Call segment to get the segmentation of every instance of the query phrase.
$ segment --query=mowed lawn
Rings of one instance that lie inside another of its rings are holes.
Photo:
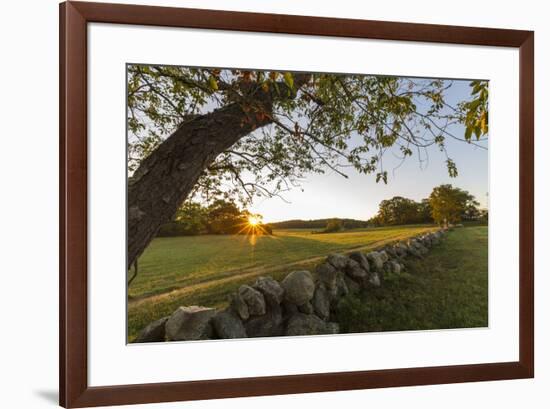
[[[414,225],[352,230],[340,233],[322,234],[313,234],[310,229],[275,230],[273,236],[217,235],[165,238],[155,238],[139,260],[139,273],[129,289],[128,320],[128,340],[133,339],[142,328],[152,321],[168,315],[181,305],[200,305],[218,307],[226,304],[228,295],[244,283],[252,283],[258,275],[271,275],[278,280],[297,268],[311,268],[330,252],[343,252],[361,248],[367,250],[435,229],[433,225]]]
[[[342,332],[392,331],[488,327],[488,228],[484,226],[457,228],[447,234],[447,238],[437,246],[422,260],[407,260],[406,265],[406,273],[385,283],[379,288],[355,297],[348,297],[341,305],[338,311],[338,318]]]

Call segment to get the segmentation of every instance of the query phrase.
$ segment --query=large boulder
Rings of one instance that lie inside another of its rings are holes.
[[[312,314],[314,313],[314,309],[312,303],[310,302],[308,302],[299,306],[298,307],[298,311],[305,314]]]
[[[226,310],[220,312],[213,317],[212,322],[213,327],[216,334],[219,338],[226,339],[243,338],[247,337],[246,331],[242,321],[235,313],[230,310]]]
[[[411,246],[409,246],[408,251],[409,254],[417,258],[422,259],[423,257],[419,250],[415,247]]]
[[[169,317],[164,317],[151,323],[144,328],[139,334],[133,342],[136,343],[161,342],[165,341],[165,324]]]
[[[336,287],[335,298],[339,299],[340,298],[347,296],[350,292],[345,279],[345,275],[341,273],[339,273],[337,277],[337,285]]]
[[[379,273],[375,271],[372,271],[367,279],[366,283],[365,283],[367,287],[369,286],[376,287],[380,287],[381,283],[381,281]]]
[[[352,294],[357,294],[360,290],[361,288],[359,283],[347,275],[343,277],[345,278],[344,279],[348,292]]]
[[[247,285],[243,285],[239,287],[238,293],[239,295],[247,305],[250,316],[257,316],[265,314],[266,310],[266,306],[264,297],[261,292]]]
[[[402,258],[407,256],[407,251],[408,249],[406,245],[402,243],[396,243],[394,247],[396,253],[398,258],[399,257]]]
[[[320,318],[315,315],[310,315],[298,313],[290,317],[287,324],[286,333],[287,336],[310,335],[314,335],[325,334],[330,333],[327,327],[327,323]]]
[[[383,266],[383,275],[384,279],[387,279],[393,275],[393,268],[390,262],[386,262]]]
[[[326,288],[322,285],[316,286],[316,288],[312,302],[315,314],[324,320],[328,319],[330,314],[330,296]]]
[[[298,312],[298,306],[294,304],[283,300],[282,304],[281,305],[283,313],[283,315],[288,316],[292,315]]]
[[[388,246],[384,247],[384,250],[390,258],[394,258],[397,257],[397,254],[394,246],[390,245],[386,245]]]
[[[284,290],[281,286],[277,281],[270,277],[259,277],[253,286],[254,288],[262,293],[265,299],[268,304],[279,304],[283,301]]]
[[[393,274],[399,274],[402,272],[402,268],[401,264],[394,260],[387,261],[390,266]]]
[[[351,259],[357,262],[366,272],[370,272],[370,266],[368,260],[366,256],[363,252],[357,251],[356,251],[349,254],[350,259]]]
[[[315,285],[311,273],[308,271],[294,271],[286,276],[281,283],[284,290],[284,299],[291,304],[302,305],[310,301],[313,297],[315,289]]]
[[[419,242],[415,239],[410,239],[407,244],[407,250],[409,254],[415,257],[419,258],[423,258],[422,256],[422,252],[420,251],[420,247],[422,247]]]
[[[367,258],[368,259],[370,264],[374,269],[378,271],[382,271],[384,260],[382,256],[379,252],[375,251],[372,251],[366,254]]]
[[[341,254],[332,254],[327,257],[327,262],[337,269],[337,270],[341,270],[345,268],[348,262],[348,257],[345,256]]]
[[[409,248],[413,247],[416,251],[422,255],[422,254],[426,254],[428,251],[428,249],[422,244],[422,240],[419,238],[414,238],[416,239],[411,239],[409,242]]]
[[[337,269],[333,267],[330,263],[326,262],[320,264],[316,267],[315,274],[318,282],[326,286],[327,289],[332,290],[336,289],[336,282],[338,271]]]
[[[352,279],[358,282],[360,282],[367,276],[368,272],[368,270],[366,270],[362,267],[360,263],[350,258],[347,265],[346,264],[345,270],[346,274]]]
[[[216,313],[215,309],[197,306],[190,306],[188,307],[179,307],[169,318],[165,323],[166,339],[170,341],[176,341],[199,340],[212,338],[212,330],[211,321]]]
[[[265,315],[254,317],[245,323],[246,332],[249,337],[264,337],[279,336],[283,334],[284,330],[282,313],[280,305],[274,305]]]
[[[231,295],[230,303],[230,307],[236,314],[238,316],[243,320],[247,320],[250,316],[250,312],[249,311],[248,306],[246,303],[238,293]]]

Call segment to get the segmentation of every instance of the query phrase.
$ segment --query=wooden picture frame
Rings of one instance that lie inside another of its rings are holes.
[[[60,405],[67,407],[79,407],[160,402],[344,390],[525,378],[534,377],[534,67],[534,32],[528,31],[418,24],[265,14],[114,4],[67,2],[60,5],[60,307],[60,379]],[[96,387],[88,387],[87,272],[87,68],[87,25],[92,22],[292,34],[507,47],[519,48],[519,82],[520,194],[519,353],[519,361],[481,364],[296,375]]]

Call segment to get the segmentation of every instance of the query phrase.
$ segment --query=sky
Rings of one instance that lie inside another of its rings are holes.
[[[455,161],[458,171],[458,176],[454,178],[449,177],[446,165],[446,156],[436,147],[428,148],[429,162],[420,165],[416,152],[397,169],[393,169],[401,162],[388,151],[384,157],[384,168],[389,172],[387,185],[382,182],[376,183],[374,174],[367,175],[359,173],[352,169],[346,169],[347,179],[330,170],[323,174],[308,174],[299,187],[283,193],[284,200],[277,197],[256,199],[249,208],[251,212],[262,214],[264,222],[276,222],[290,219],[347,218],[366,220],[377,213],[379,203],[394,196],[402,196],[418,201],[429,196],[433,188],[441,184],[451,184],[473,194],[483,209],[487,207],[488,195],[488,150],[477,147],[473,145],[446,138],[448,155]],[[470,94],[469,80],[455,80],[451,88],[446,91],[446,101],[452,105],[458,101],[468,99]],[[461,125],[454,125],[449,131],[459,137],[463,137],[465,128]],[[484,146],[489,147],[486,141]]]

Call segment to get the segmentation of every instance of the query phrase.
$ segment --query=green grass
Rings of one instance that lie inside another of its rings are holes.
[[[378,244],[414,235],[431,228],[430,226],[400,226],[393,227],[366,229],[356,229],[345,232],[326,234],[312,234],[311,230],[303,229],[276,230],[273,236],[258,236],[254,237],[243,235],[214,235],[156,238],[139,259],[139,273],[129,290],[130,298],[148,296],[238,273],[255,268],[272,268],[281,265],[328,254],[331,252]]]
[[[407,272],[398,278],[394,277],[387,281],[379,288],[354,297],[347,297],[339,306],[336,319],[340,322],[342,332],[393,331],[484,327],[488,326],[488,230],[486,226],[459,228],[451,231],[443,242],[436,247],[422,260],[408,261],[406,265]]]
[[[128,320],[128,336],[131,341],[147,323],[169,314],[182,305],[200,305],[218,307],[225,305],[228,295],[244,283],[251,283],[259,275],[269,275],[281,280],[288,272],[301,268],[311,268],[332,251],[343,252],[358,248],[367,250],[394,241],[406,238],[435,228],[429,225],[414,225],[364,229],[356,229],[344,232],[327,234],[313,234],[310,229],[276,230],[273,236],[257,236],[254,243],[251,237],[240,235],[225,236],[211,235],[188,237],[158,238],[154,240],[139,259],[139,273],[129,289]]]

